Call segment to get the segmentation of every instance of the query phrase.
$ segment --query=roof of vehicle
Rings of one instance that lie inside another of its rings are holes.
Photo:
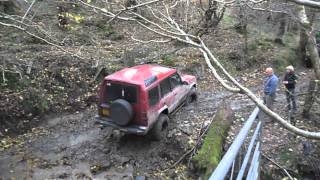
[[[159,65],[145,64],[143,65],[138,65],[133,67],[127,68],[125,68],[110,75],[105,78],[105,80],[117,81],[124,82],[132,84],[147,86],[150,85],[157,80],[161,80],[167,77],[176,72],[176,70],[171,68],[161,66]]]

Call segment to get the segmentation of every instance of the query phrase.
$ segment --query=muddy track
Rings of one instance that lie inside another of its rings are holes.
[[[220,101],[229,96],[231,94],[225,93],[200,92],[198,102],[182,107],[176,114],[171,117],[171,121],[168,138],[159,142],[150,140],[149,137],[128,135],[123,135],[116,131],[112,131],[107,128],[102,130],[94,124],[95,108],[91,108],[79,113],[63,115],[52,118],[48,118],[40,127],[34,128],[32,133],[23,138],[24,144],[14,146],[0,153],[0,177],[7,179],[11,177],[18,179],[28,178],[37,179],[87,179],[122,179],[142,176],[148,178],[154,179],[169,178],[187,176],[192,177],[192,174],[186,174],[172,170],[165,171],[187,151],[195,140],[198,131],[201,127],[203,120],[210,120],[213,116],[216,108]]]

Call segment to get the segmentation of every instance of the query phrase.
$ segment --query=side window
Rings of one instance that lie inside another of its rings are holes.
[[[169,79],[170,78],[168,78],[164,79],[164,80],[160,82],[161,96],[162,97],[163,97],[171,91],[171,85]]]
[[[158,86],[155,87],[148,91],[149,101],[149,105],[152,106],[158,103],[159,101],[159,95]]]
[[[170,77],[170,81],[172,89],[179,85],[183,84],[182,83],[180,76],[176,73],[174,74]]]

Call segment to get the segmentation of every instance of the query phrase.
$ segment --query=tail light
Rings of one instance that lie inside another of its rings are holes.
[[[147,120],[148,119],[147,116],[147,112],[141,112],[141,120]]]

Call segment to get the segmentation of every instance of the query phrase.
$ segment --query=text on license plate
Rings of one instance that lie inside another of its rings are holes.
[[[110,114],[108,109],[102,109],[102,115],[107,116],[111,115]]]

